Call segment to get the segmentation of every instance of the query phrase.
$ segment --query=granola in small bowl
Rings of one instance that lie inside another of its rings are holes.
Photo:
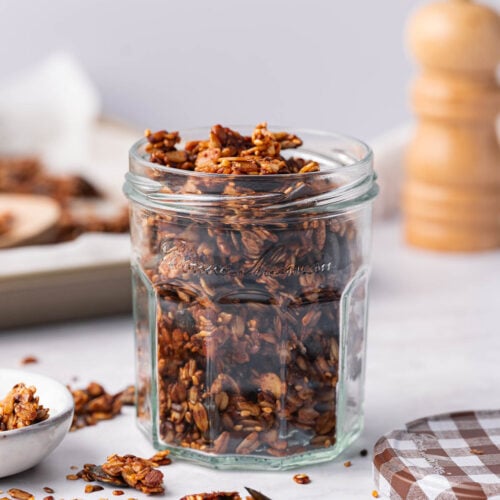
[[[73,399],[67,388],[62,384],[48,377],[23,370],[0,369],[0,478],[14,474],[30,468],[38,463],[56,448],[68,431],[71,423],[73,412]]]

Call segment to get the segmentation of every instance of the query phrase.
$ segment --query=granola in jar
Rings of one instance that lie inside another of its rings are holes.
[[[146,137],[131,152],[131,168],[125,190],[132,202],[131,222],[138,366],[138,422],[159,448],[167,446],[173,453],[216,466],[285,467],[332,458],[360,431],[366,303],[367,265],[371,200],[376,192],[368,147],[339,137],[338,151],[332,147],[331,136],[308,133],[304,146],[300,134],[270,130],[264,122],[247,135],[217,124],[210,130],[208,139],[182,141],[184,133],[147,130]]]

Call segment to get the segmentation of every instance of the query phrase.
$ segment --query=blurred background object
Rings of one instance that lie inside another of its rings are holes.
[[[127,168],[128,149],[140,134],[138,130],[102,116],[99,92],[78,60],[68,52],[56,52],[0,82],[0,249],[0,328],[130,311],[131,299],[129,261],[128,210],[120,188]]]
[[[45,243],[48,235],[61,243],[0,250],[0,327],[130,310],[129,251],[128,234],[116,234],[127,230],[121,187],[128,167],[127,150],[145,128],[178,130],[216,123],[254,125],[263,120],[282,126],[336,131],[365,139],[373,148],[381,193],[374,206],[377,220],[399,215],[405,148],[413,132],[408,105],[408,89],[413,69],[403,43],[404,25],[416,5],[414,0],[388,2],[301,0],[254,1],[250,4],[228,0],[168,2],[161,0],[123,0],[119,2],[48,0],[28,0],[22,3],[0,2],[0,193],[49,196],[57,202],[62,212],[54,231],[40,231]],[[0,243],[21,244],[7,237],[19,222],[13,210],[0,209]],[[35,238],[23,242],[41,243]],[[484,1],[498,6],[497,0]]]
[[[372,2],[353,0],[348,2],[315,0],[255,0],[250,2],[188,0],[167,3],[163,0],[123,0],[119,2],[50,0],[28,0],[22,3],[4,2],[0,8],[0,79],[35,64],[55,51],[64,50],[72,53],[82,64],[102,96],[102,112],[143,128],[157,129],[167,127],[182,129],[221,122],[228,124],[238,120],[242,123],[255,124],[265,119],[271,124],[339,131],[368,139],[407,120],[406,93],[410,70],[402,42],[402,28],[415,0]]]
[[[496,78],[496,73],[500,60],[500,16],[497,11],[470,0],[448,0],[427,4],[416,12],[410,22],[408,32],[409,43],[415,57],[422,67],[422,72],[415,81],[412,92],[412,103],[419,121],[407,153],[407,178],[404,191],[405,233],[408,243],[437,250],[475,251],[500,247],[500,147],[496,131],[496,120],[500,110],[500,87]]]

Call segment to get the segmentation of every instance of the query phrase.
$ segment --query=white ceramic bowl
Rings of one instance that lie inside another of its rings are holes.
[[[22,370],[6,369],[0,369],[0,401],[5,397],[15,384],[22,382],[29,386],[36,386],[40,404],[49,409],[49,416],[47,420],[19,429],[7,431],[0,431],[0,478],[20,472],[30,468],[37,464],[57,447],[70,428],[74,407],[72,395],[64,385],[48,377]]]

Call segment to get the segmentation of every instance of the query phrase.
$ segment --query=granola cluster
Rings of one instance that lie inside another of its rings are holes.
[[[71,389],[74,402],[74,415],[70,431],[74,431],[83,427],[95,425],[102,420],[109,420],[121,413],[121,409],[123,405],[134,405],[135,389],[132,385],[117,394],[111,394],[107,393],[103,386],[95,382],[91,382],[85,389]]]
[[[39,403],[39,398],[35,394],[37,389],[33,386],[27,386],[23,383],[17,383],[10,391],[7,395],[0,403],[0,431],[5,431],[17,429],[29,426],[45,420],[49,417],[49,410]]]
[[[171,167],[200,172],[222,174],[235,174],[258,175],[313,172],[320,170],[317,162],[304,160],[300,158],[293,158],[286,159],[280,154],[282,150],[301,146],[302,142],[297,136],[283,132],[272,132],[268,130],[267,125],[264,121],[256,126],[251,137],[242,135],[232,129],[218,125],[213,126],[208,140],[192,141],[187,143],[184,150],[179,150],[175,148],[181,139],[178,132],[159,131],[154,133],[147,129],[145,134],[149,143],[146,148],[152,162]]]
[[[262,177],[248,174],[301,173],[292,177],[282,174],[273,179],[273,191],[266,194],[299,205],[336,187],[306,173],[320,168],[317,163],[300,158],[284,159],[282,149],[299,147],[303,142],[293,134],[271,132],[261,123],[249,138],[216,124],[207,141],[188,142],[183,150],[175,149],[181,140],[176,132],[147,133],[150,161],[184,170],[217,174],[247,174],[230,177],[186,175],[183,183],[164,175],[163,192],[176,195],[217,191],[231,197],[214,218],[207,208],[206,215],[172,210],[151,210],[135,205],[132,212],[138,261],[134,264],[139,372],[139,419],[146,422],[151,418],[149,365],[150,340],[149,289],[155,291],[157,367],[160,440],[164,443],[207,453],[284,457],[334,445],[336,437],[336,395],[339,372],[339,335],[342,294],[362,261],[354,221],[314,207],[303,212],[284,209],[270,214],[257,201]],[[362,337],[362,322],[351,325],[354,344]],[[358,378],[361,366],[351,359],[351,377]]]
[[[42,194],[54,198],[63,204],[74,198],[95,198],[101,196],[96,187],[92,185],[89,181],[80,176],[72,175],[61,176],[50,174],[45,170],[41,162],[37,159],[33,157],[0,157],[0,192],[32,194]]]
[[[97,466],[93,464],[85,464],[82,470],[67,479],[82,479],[86,481],[98,481],[116,486],[131,487],[146,494],[164,493],[163,474],[157,467],[161,465],[167,465],[171,463],[168,457],[169,451],[159,452],[149,459],[146,459],[129,454],[121,456],[116,454],[110,455],[104,464]]]

